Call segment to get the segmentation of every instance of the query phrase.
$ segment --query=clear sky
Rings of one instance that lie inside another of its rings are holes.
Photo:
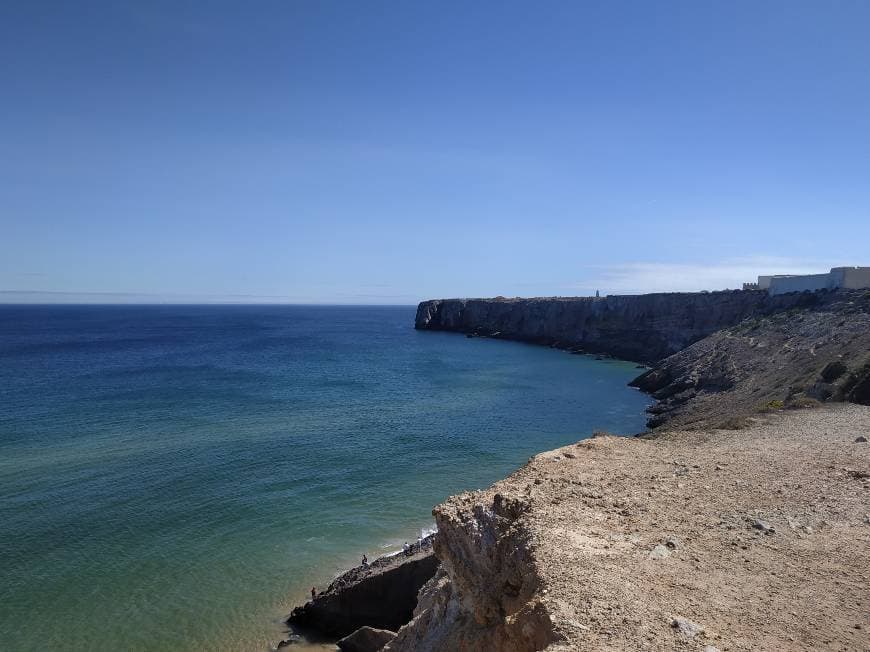
[[[560,295],[733,287],[759,273],[819,270],[838,264],[870,264],[870,1],[500,2],[183,2],[59,2],[4,0],[0,8],[0,301],[279,301],[345,303],[408,303],[443,296]]]

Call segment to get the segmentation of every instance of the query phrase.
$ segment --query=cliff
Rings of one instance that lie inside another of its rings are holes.
[[[817,296],[812,294],[791,294],[771,297],[764,291],[724,291],[707,293],[667,293],[597,298],[464,299],[429,300],[419,304],[415,321],[416,329],[450,331],[546,344],[577,351],[608,355],[622,359],[646,363],[656,362],[723,328],[732,326],[749,317],[756,317],[814,304]]]
[[[552,625],[550,613],[541,598],[545,571],[538,563],[532,529],[526,517],[532,505],[527,494],[506,496],[501,493],[491,492],[484,494],[465,494],[453,498],[433,511],[439,530],[435,540],[435,550],[443,566],[421,591],[413,621],[399,631],[397,638],[385,646],[385,650],[432,652],[443,650],[498,650],[504,652],[519,650],[540,650],[559,637]]]
[[[439,530],[434,544],[443,569],[423,587],[413,618],[383,650],[391,652],[416,652],[494,650],[505,652],[609,650],[870,650],[870,529],[866,498],[870,485],[870,445],[859,434],[870,435],[870,407],[842,404],[813,410],[779,412],[758,417],[743,430],[672,431],[651,439],[604,436],[535,456],[524,468],[487,490],[455,496],[434,510]]]
[[[600,353],[651,364],[652,368],[630,384],[652,395],[658,402],[650,408],[649,428],[717,426],[768,409],[807,406],[831,400],[870,404],[870,293],[863,290],[841,290],[826,292],[785,294],[772,297],[759,291],[659,294],[594,298],[433,300],[420,303],[414,327],[426,330],[443,330],[547,344],[574,351]]]

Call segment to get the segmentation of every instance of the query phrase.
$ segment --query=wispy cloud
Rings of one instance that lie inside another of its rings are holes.
[[[572,285],[575,290],[587,293],[592,289],[600,289],[603,293],[614,294],[623,293],[628,294],[654,292],[716,290],[740,288],[743,282],[754,281],[759,274],[803,274],[824,272],[837,265],[836,261],[812,261],[775,257],[759,256],[748,258],[720,261],[712,261],[708,264],[687,263],[632,262],[589,268],[590,276]]]

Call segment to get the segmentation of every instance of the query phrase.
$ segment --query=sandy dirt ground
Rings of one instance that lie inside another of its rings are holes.
[[[561,641],[550,650],[870,650],[870,443],[855,440],[870,437],[870,407],[844,404],[815,409],[791,410],[759,416],[744,430],[674,431],[648,439],[603,436],[536,456],[526,467],[473,499],[488,501],[496,492],[532,503],[524,524],[531,532],[542,586],[537,597],[546,605]]]

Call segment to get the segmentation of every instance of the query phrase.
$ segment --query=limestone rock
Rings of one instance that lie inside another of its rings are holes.
[[[705,630],[702,626],[682,617],[674,617],[671,622],[671,626],[681,634],[689,638],[693,638]]]
[[[750,524],[752,528],[760,531],[766,534],[774,534],[776,530],[773,526],[766,521],[759,519],[752,519]]]
[[[399,631],[395,640],[385,647],[385,652],[434,652],[444,650],[540,650],[559,639],[543,597],[547,590],[541,586],[529,532],[525,526],[525,516],[531,504],[519,498],[508,498],[497,492],[489,502],[477,502],[474,495],[464,494],[452,498],[434,510],[438,531],[435,541],[435,550],[442,563],[442,570],[422,589],[413,620]]]

